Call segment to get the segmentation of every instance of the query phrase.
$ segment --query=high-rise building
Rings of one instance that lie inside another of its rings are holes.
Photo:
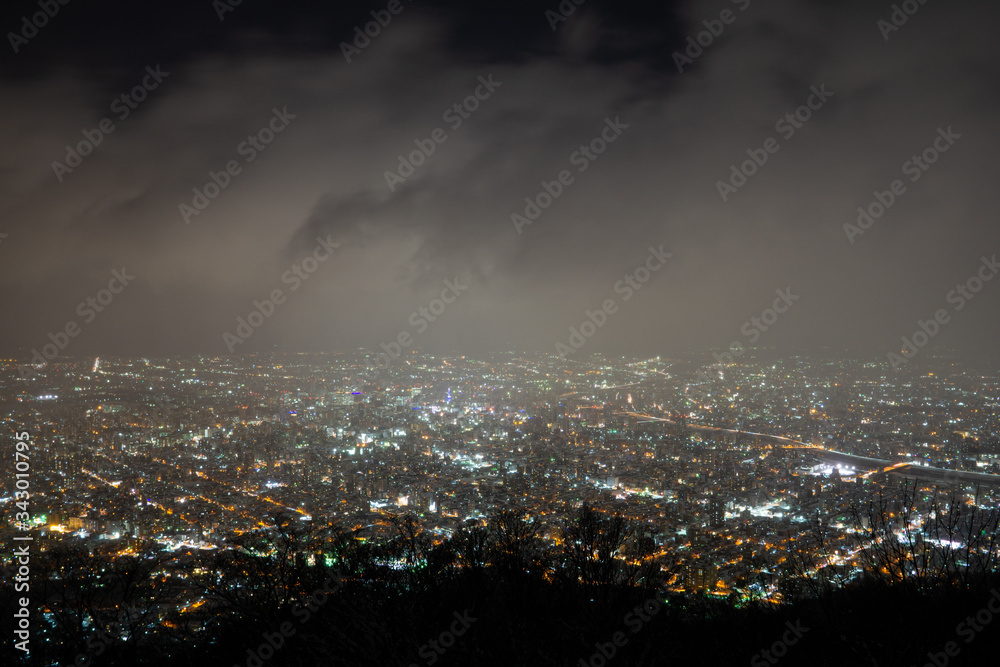
[[[712,494],[709,499],[709,525],[713,527],[720,527],[724,525],[725,521],[725,507],[721,498],[717,494]]]

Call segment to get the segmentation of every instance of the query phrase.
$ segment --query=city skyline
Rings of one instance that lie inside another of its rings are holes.
[[[360,649],[343,638],[344,624],[301,597],[337,569],[360,590],[334,598],[355,619],[380,581],[428,577],[427,603],[434,605],[453,576],[471,593],[482,577],[533,577],[526,595],[568,594],[578,585],[585,600],[612,585],[623,595],[651,595],[690,624],[686,604],[714,604],[752,619],[758,604],[801,619],[810,631],[783,648],[800,660],[849,649],[839,630],[817,628],[808,604],[823,590],[852,596],[880,578],[883,585],[938,585],[958,594],[995,570],[1000,510],[999,372],[928,354],[920,363],[896,371],[877,359],[758,357],[753,349],[735,361],[701,357],[616,359],[504,353],[481,358],[410,353],[381,368],[374,353],[230,355],[215,357],[61,360],[25,373],[8,361],[0,374],[5,425],[15,431],[0,447],[7,457],[26,450],[28,501],[5,492],[4,540],[30,539],[30,602],[36,609],[29,636],[32,653],[87,664],[204,658],[256,667],[253,656],[283,662],[302,649],[357,665],[381,651],[427,651],[406,629],[424,622],[410,617],[382,631],[358,630],[380,638],[380,649]],[[456,644],[448,659],[471,655],[509,620],[481,590],[453,612],[490,620]],[[259,632],[274,632],[283,617],[305,623],[304,608],[326,620],[291,648],[254,642],[247,607],[268,616]],[[691,645],[703,663],[724,664],[776,655],[736,638],[715,649]],[[527,665],[542,645],[558,642],[565,654],[587,655],[596,646],[553,632],[533,639]],[[304,580],[291,595],[301,606],[281,607],[269,592],[274,570]],[[123,575],[143,562],[136,584],[108,597],[94,582]],[[925,656],[936,647],[923,635],[891,656]],[[625,620],[637,651],[659,640]],[[236,616],[227,611],[233,586],[249,588]],[[779,652],[783,627],[768,614],[766,626]],[[83,617],[73,611],[72,599],[94,595]],[[371,612],[392,619],[398,601]],[[540,623],[573,613],[541,611]],[[133,628],[125,640],[114,635],[123,622]],[[235,637],[226,634],[227,623],[245,624]],[[38,571],[65,572],[48,583]],[[982,639],[970,650],[987,651],[992,644]],[[67,571],[72,553],[84,560]],[[678,628],[660,624],[667,638]]]
[[[555,0],[497,3],[427,0],[344,2],[10,0],[0,11],[4,56],[0,57],[0,301],[0,468],[0,663],[30,667],[528,666],[532,667],[873,665],[941,667],[993,664],[1000,635],[1000,229],[997,3],[984,0]]]

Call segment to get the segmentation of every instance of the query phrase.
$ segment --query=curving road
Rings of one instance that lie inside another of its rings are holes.
[[[787,449],[806,449],[822,461],[848,465],[854,468],[868,471],[864,476],[879,472],[902,475],[909,478],[937,482],[963,482],[1000,487],[1000,475],[965,471],[959,471],[923,466],[901,461],[893,461],[860,456],[809,444],[786,437],[688,423],[686,427],[694,429],[737,434],[750,436],[776,443]],[[634,412],[619,412],[620,415],[626,415],[651,421],[682,425],[675,421]]]

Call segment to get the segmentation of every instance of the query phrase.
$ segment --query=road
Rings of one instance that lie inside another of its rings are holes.
[[[822,461],[843,464],[857,469],[869,471],[864,476],[879,472],[901,475],[907,478],[938,482],[961,482],[1000,487],[1000,475],[965,471],[960,471],[929,467],[903,461],[894,461],[865,457],[829,449],[795,440],[787,437],[688,423],[687,427],[693,429],[747,435],[776,443],[787,449],[806,449]],[[633,412],[619,412],[621,414],[652,421],[681,425],[676,421]]]

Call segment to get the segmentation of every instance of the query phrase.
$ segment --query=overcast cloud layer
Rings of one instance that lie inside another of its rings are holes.
[[[138,10],[73,0],[15,54],[5,39],[0,125],[6,143],[0,160],[0,269],[5,317],[0,350],[24,356],[74,320],[82,327],[64,354],[228,353],[223,334],[277,288],[288,300],[237,350],[377,348],[406,330],[420,348],[478,353],[511,347],[550,351],[607,298],[620,306],[584,350],[663,356],[748,339],[740,329],[787,288],[800,298],[755,343],[784,350],[834,345],[882,355],[942,307],[952,316],[931,344],[995,358],[1000,280],[990,282],[959,311],[945,297],[999,250],[997,177],[1000,8],[994,3],[928,1],[885,41],[876,22],[891,17],[890,2],[748,2],[616,3],[586,2],[553,31],[544,12],[559,3],[488,9],[429,2],[409,3],[349,64],[340,46],[380,3],[294,11],[247,0],[220,21],[211,2],[179,10],[160,2]],[[781,148],[724,203],[716,184],[771,136]],[[51,166],[107,116],[117,128],[60,183]],[[671,57],[726,8],[736,19],[682,74]],[[178,209],[233,159],[243,172],[187,225]],[[533,224],[517,231],[511,218],[566,168],[575,180]],[[384,175],[439,127],[449,136],[405,182],[391,190]],[[844,228],[897,178],[907,190],[868,230],[849,241]],[[614,285],[661,246],[673,255],[627,303]],[[121,121],[110,103],[158,65],[170,75]],[[948,128],[961,137],[914,183],[901,166]],[[89,323],[76,306],[101,290],[122,266],[136,279]],[[409,316],[455,279],[469,287],[423,332]],[[790,139],[775,129],[775,121],[805,103],[815,85],[834,93]],[[628,126],[582,174],[570,160],[573,152],[600,135],[610,117]],[[276,107],[296,116],[250,164],[237,149],[268,123]],[[312,253],[319,237],[341,246],[295,291],[282,275]],[[476,90],[481,76],[501,85],[454,131],[441,115]],[[36,3],[20,2],[5,10],[4,31],[17,30]]]

